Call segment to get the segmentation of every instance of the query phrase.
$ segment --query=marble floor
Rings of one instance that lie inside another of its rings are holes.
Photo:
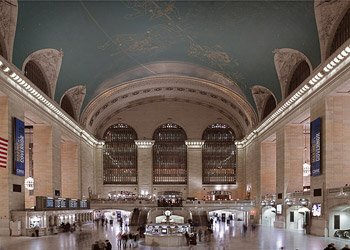
[[[208,237],[206,242],[200,241],[196,246],[175,248],[174,249],[212,250],[249,249],[277,250],[282,248],[289,250],[323,250],[329,243],[333,242],[338,250],[346,244],[350,242],[345,240],[305,235],[301,232],[293,231],[288,231],[280,229],[258,226],[253,231],[250,227],[244,236],[242,230],[242,222],[231,222],[231,224],[218,223],[214,224],[212,236]],[[114,249],[118,249],[117,245],[116,234],[122,229],[118,226],[105,226],[89,224],[84,226],[82,232],[62,233],[55,235],[37,237],[0,237],[0,250],[90,250],[93,242],[100,239],[102,240],[109,239]],[[136,249],[156,249],[167,250],[172,248],[165,248],[144,246],[141,240]],[[127,231],[131,229],[126,228]]]

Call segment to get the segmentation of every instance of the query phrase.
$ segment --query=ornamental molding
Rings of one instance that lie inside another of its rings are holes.
[[[279,81],[282,95],[282,100],[283,100],[287,97],[286,94],[286,90],[293,74],[296,68],[300,62],[305,60],[309,66],[310,70],[310,74],[312,71],[312,66],[308,58],[302,53],[296,50],[288,48],[283,48],[281,49],[276,49],[273,51],[274,55],[274,62]]]
[[[316,22],[319,35],[320,48],[321,52],[321,62],[324,62],[329,56],[330,48],[336,31],[343,17],[347,11],[350,7],[350,1],[319,0],[315,0],[314,5]]]
[[[168,76],[159,76],[140,79],[116,86],[106,91],[93,99],[87,106],[82,113],[80,121],[88,130],[95,134],[98,127],[114,114],[119,110],[132,107],[141,103],[139,102],[153,102],[159,100],[172,100],[177,101],[182,100],[188,102],[196,102],[200,105],[205,104],[211,107],[215,107],[222,112],[229,114],[238,122],[243,129],[243,134],[252,129],[257,124],[258,120],[256,113],[245,97],[223,86],[200,79],[190,77]]]
[[[29,55],[25,60],[23,64],[22,69],[23,75],[24,73],[25,67],[28,62],[31,61],[35,62],[42,70],[43,73],[46,79],[49,86],[50,91],[50,95],[49,97],[53,99],[55,95],[57,81],[60,70],[61,65],[63,56],[63,51],[61,51],[54,49],[48,48],[50,49],[44,49],[36,51]]]
[[[185,143],[186,144],[188,149],[201,149],[205,142],[204,140],[198,140],[192,139],[194,140],[186,140]]]
[[[115,110],[106,117],[101,117],[101,121],[100,119],[98,123],[100,125],[94,129],[95,135],[101,138],[104,133],[107,129],[107,128],[116,123],[118,123],[118,118],[119,114],[135,107],[140,106],[151,103],[158,103],[170,101],[174,102],[189,103],[199,105],[208,108],[212,109],[214,111],[219,113],[227,118],[231,123],[231,127],[233,130],[236,138],[243,138],[244,134],[243,135],[244,129],[241,123],[237,119],[237,118],[230,113],[215,106],[204,102],[200,102],[195,100],[184,99],[178,98],[154,98],[152,99],[141,99],[137,102],[133,102],[132,104]]]
[[[12,62],[13,48],[16,29],[18,12],[18,5],[17,0],[8,0],[6,1],[0,1],[0,39],[1,39],[0,43],[4,50],[4,54],[3,57],[8,60],[6,61]]]
[[[136,144],[138,148],[152,148],[155,142],[155,140],[135,140],[135,144]]]

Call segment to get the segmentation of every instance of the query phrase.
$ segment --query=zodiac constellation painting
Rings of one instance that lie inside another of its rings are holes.
[[[130,10],[123,18],[131,22],[138,18],[147,18],[144,32],[116,34],[109,40],[99,46],[99,49],[110,51],[110,56],[119,56],[123,53],[130,57],[137,58],[144,56],[151,58],[157,55],[163,55],[175,51],[183,54],[184,61],[189,60],[195,63],[199,63],[216,70],[221,74],[237,83],[244,78],[237,70],[238,62],[231,54],[226,51],[223,45],[209,39],[203,39],[201,32],[197,26],[199,22],[193,21],[197,17],[202,15],[203,8],[200,3],[191,2],[187,7],[183,2],[178,8],[175,1],[127,1],[122,4]],[[215,24],[220,26],[220,21],[214,20]],[[206,27],[206,23],[200,23],[201,27]]]

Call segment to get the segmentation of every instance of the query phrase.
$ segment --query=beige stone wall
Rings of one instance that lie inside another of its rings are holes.
[[[61,132],[58,126],[53,126],[52,129],[52,161],[52,172],[53,176],[52,181],[53,192],[55,192],[55,190],[60,190],[62,198],[62,187],[61,182],[62,184],[61,175]]]
[[[297,191],[303,191],[303,164],[304,144],[303,125],[298,124],[292,124],[285,127],[285,140],[284,151],[285,149],[284,158],[284,176],[286,191],[288,193],[293,193]]]
[[[350,157],[350,97],[346,96],[333,96],[326,99],[326,115],[322,122],[326,127],[326,131],[324,143],[327,154],[327,158],[323,162],[323,172],[326,177],[326,188],[331,188],[343,186],[346,184],[350,184],[350,173],[349,169]]]
[[[236,191],[237,195],[237,198],[242,199],[244,199],[246,196],[246,188],[245,190],[246,184],[246,152],[245,154],[246,149],[244,148],[238,148],[236,152],[237,152],[236,157],[236,164],[237,174],[236,172],[237,178],[237,187]]]
[[[35,181],[35,187],[34,192],[35,196],[54,196],[54,185],[53,165],[52,158],[53,160],[52,139],[52,127],[48,125],[44,125],[38,124],[33,127],[33,142],[34,146],[33,151],[33,158],[34,164],[33,169],[33,173]],[[60,176],[54,176],[56,177],[60,179]]]
[[[124,122],[134,128],[137,134],[139,139],[145,139],[143,138],[151,139],[155,130],[161,125],[170,121],[182,127],[185,131],[187,135],[187,139],[202,138],[202,134],[207,127],[208,126],[219,121],[233,127],[232,122],[219,112],[213,112],[213,110],[199,105],[188,103],[165,101],[163,102],[147,103],[121,112],[116,115],[115,118],[110,121],[111,124],[120,122]]]
[[[61,144],[61,176],[62,184],[61,193],[62,197],[76,198],[80,198],[80,188],[79,167],[78,162],[79,164],[78,153],[78,144],[70,141],[63,141]]]
[[[1,194],[0,205],[0,235],[8,235],[9,231],[8,226],[9,226],[10,194],[11,193],[10,188],[12,188],[10,177],[11,171],[11,167],[12,165],[8,163],[6,168],[0,168],[0,189],[2,190]],[[5,139],[10,139],[10,125],[8,106],[8,98],[4,96],[0,96],[0,136]],[[11,161],[10,155],[8,155],[8,162]],[[11,147],[9,143],[9,148]]]
[[[96,148],[86,143],[81,139],[80,146],[80,150],[79,154],[80,158],[80,170],[81,174],[78,176],[81,176],[81,180],[80,178],[79,183],[81,185],[80,192],[81,192],[81,196],[87,198],[89,197],[89,186],[91,190],[95,189],[94,184],[94,175],[93,177],[94,170],[95,156],[96,152]]]
[[[285,139],[284,128],[282,128],[277,131],[276,132],[276,192],[277,194],[282,193],[282,199],[285,199],[286,193],[287,191],[285,183],[285,170],[284,166],[285,148]]]
[[[96,195],[98,194],[102,194],[106,191],[104,191],[103,180],[103,148],[101,147],[95,149],[95,165],[93,171],[94,180],[94,184],[92,190],[91,189],[92,194]]]
[[[198,199],[202,199],[205,194],[203,194],[202,185],[202,148],[192,148],[188,146],[187,149],[187,156],[188,178],[188,192],[182,192],[186,195],[183,196],[190,197],[195,197]]]
[[[246,159],[247,159],[245,163],[246,173],[246,185],[242,188],[244,188],[244,192],[246,193],[246,189],[249,184],[251,187],[251,191],[250,198],[253,199],[258,199],[260,196],[260,161],[261,163],[260,157],[261,153],[260,152],[261,149],[258,143],[253,143],[246,147]],[[245,197],[243,198],[247,198],[249,197]]]
[[[265,142],[261,143],[261,165],[260,186],[261,193],[262,195],[271,194],[275,194],[276,192],[276,142]]]
[[[141,191],[148,192],[149,194],[153,194],[153,187],[152,185],[153,181],[152,176],[153,170],[152,172],[153,160],[152,147],[143,148],[139,147],[137,149],[137,153],[138,175],[138,188],[137,193],[141,195]]]
[[[54,190],[62,190],[61,179],[61,137],[69,138],[79,143],[77,150],[77,163],[73,163],[79,169],[73,173],[71,171],[69,178],[65,180],[71,184],[73,194],[80,198],[82,188],[86,189],[85,195],[88,193],[87,188],[81,184],[82,176],[84,172],[85,185],[94,187],[93,176],[93,169],[95,165],[94,159],[96,151],[84,140],[80,138],[80,135],[75,134],[34,102],[29,101],[7,83],[0,80],[0,136],[9,139],[8,162],[7,168],[0,168],[0,188],[3,190],[0,201],[0,235],[9,235],[9,230],[10,210],[23,210],[25,207],[25,193],[28,192],[24,187],[24,177],[17,176],[12,174],[12,117],[16,117],[26,122],[26,125],[34,125],[33,132],[34,153],[33,157],[34,165],[34,177],[35,185],[34,195],[54,196]],[[13,184],[21,185],[23,192],[12,192]],[[34,204],[34,197],[30,197],[28,205],[30,207]],[[66,188],[68,184],[63,184]],[[27,159],[26,164],[29,164]]]

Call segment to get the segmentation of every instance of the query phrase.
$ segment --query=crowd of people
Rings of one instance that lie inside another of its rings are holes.
[[[336,248],[334,243],[330,243],[331,244],[328,244],[326,248],[323,249],[325,250],[337,250],[337,248]],[[342,248],[340,249],[343,250],[350,250],[349,246],[348,244],[344,244],[346,245]]]
[[[104,241],[101,240],[97,241],[96,242],[92,244],[92,248],[90,249],[95,250],[112,250],[112,246],[108,239]]]

